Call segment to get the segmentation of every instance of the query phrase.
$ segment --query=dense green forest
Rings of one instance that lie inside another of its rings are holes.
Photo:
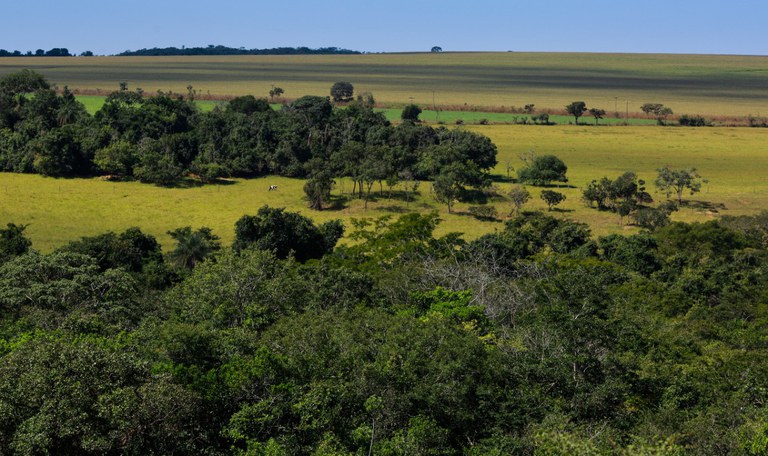
[[[697,224],[676,223],[629,237],[614,235],[593,240],[585,225],[527,212],[507,222],[503,230],[467,243],[457,234],[434,238],[438,215],[407,214],[397,219],[357,220],[349,229],[353,244],[335,245],[345,228],[337,221],[318,226],[299,214],[264,207],[236,222],[234,246],[221,246],[215,233],[204,228],[175,230],[175,248],[163,254],[154,238],[136,228],[75,241],[46,256],[34,251],[20,225],[9,224],[0,234],[0,454],[378,454],[382,455],[519,454],[765,454],[768,449],[767,273],[768,213]]]

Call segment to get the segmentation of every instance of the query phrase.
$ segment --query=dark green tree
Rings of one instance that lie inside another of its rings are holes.
[[[227,109],[234,112],[238,112],[247,115],[251,115],[258,112],[264,112],[271,109],[268,102],[264,99],[258,99],[251,95],[245,95],[233,99],[227,104]]]
[[[421,108],[417,105],[413,104],[409,104],[404,107],[401,114],[401,119],[406,121],[419,122],[419,116],[422,112]]]
[[[542,190],[540,197],[547,205],[550,212],[553,207],[558,205],[567,198],[563,193],[550,190]]]
[[[274,86],[269,90],[270,101],[274,101],[274,97],[279,97],[284,94],[284,89],[280,87],[276,86]]]
[[[28,252],[32,244],[31,240],[24,236],[24,230],[26,229],[26,225],[17,225],[13,223],[8,223],[6,229],[0,229],[0,264],[14,257],[22,255]]]
[[[314,258],[319,258],[331,251],[342,234],[338,230],[339,222],[327,222],[319,226],[315,225],[312,220],[298,213],[286,211],[282,208],[271,208],[267,206],[262,206],[255,216],[243,216],[235,224],[235,240],[233,246],[234,250],[239,251],[251,247],[275,252],[277,258],[286,258],[292,254],[297,260],[302,262]],[[326,231],[331,231],[332,235],[326,236]]]
[[[193,269],[196,265],[221,248],[218,236],[214,235],[211,229],[207,227],[202,227],[194,231],[188,226],[167,232],[176,242],[176,246],[167,254],[170,261],[173,265],[180,269]]]
[[[349,82],[340,81],[333,84],[330,90],[330,94],[334,101],[335,102],[347,102],[353,99],[354,86]]]
[[[575,101],[565,106],[565,109],[568,114],[574,116],[576,125],[578,125],[579,119],[587,110],[586,103],[582,101]]]
[[[552,182],[568,182],[566,175],[567,167],[564,162],[554,155],[535,156],[529,163],[518,171],[518,181],[535,185],[548,185]]]
[[[599,120],[603,118],[607,112],[603,109],[597,108],[590,108],[589,111],[590,115],[592,115],[595,119],[595,124],[597,125]]]

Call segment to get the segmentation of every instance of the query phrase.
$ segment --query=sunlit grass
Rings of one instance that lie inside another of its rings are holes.
[[[27,231],[37,249],[48,251],[73,239],[136,226],[156,236],[166,247],[172,242],[166,231],[185,226],[209,226],[227,243],[232,242],[234,222],[244,214],[254,214],[264,203],[301,212],[319,221],[340,218],[348,222],[353,217],[397,216],[410,211],[438,211],[444,220],[437,231],[441,234],[453,231],[463,232],[468,239],[503,228],[500,222],[481,222],[467,214],[468,204],[457,204],[453,215],[431,197],[429,183],[421,183],[418,199],[407,204],[401,199],[378,198],[365,209],[363,200],[339,201],[339,209],[319,212],[308,209],[303,197],[303,180],[277,177],[233,181],[232,185],[213,185],[184,188],[164,188],[136,182],[109,182],[98,179],[55,179],[32,175],[0,173],[0,222],[29,224]],[[701,192],[686,199],[707,202],[708,207],[684,207],[673,219],[687,221],[705,221],[726,214],[752,214],[768,208],[768,129],[727,128],[546,126],[464,126],[489,136],[499,147],[499,164],[494,172],[500,177],[505,176],[507,160],[514,169],[521,166],[520,154],[532,150],[539,154],[554,153],[568,164],[569,187],[557,188],[568,197],[553,215],[589,223],[596,235],[637,230],[619,223],[617,215],[586,208],[580,199],[581,188],[590,181],[604,176],[615,177],[628,169],[637,172],[657,200],[664,199],[652,186],[658,168],[665,165],[676,167],[696,167],[707,181]],[[353,185],[348,180],[338,180],[333,195],[347,197]],[[525,208],[546,210],[538,188],[530,188],[534,198]],[[512,208],[507,201],[491,200],[505,218]],[[504,195],[512,184],[508,182],[496,182],[499,192]],[[278,191],[268,192],[269,185],[278,185]]]

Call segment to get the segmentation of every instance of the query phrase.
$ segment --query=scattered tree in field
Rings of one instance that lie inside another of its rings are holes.
[[[526,188],[522,186],[517,185],[512,187],[508,194],[509,197],[514,207],[515,214],[519,216],[521,207],[530,200],[531,196],[530,192]]]
[[[655,117],[659,125],[664,125],[667,117],[673,113],[672,109],[666,107],[662,104],[658,103],[646,103],[641,106],[641,110],[647,115],[651,115]]]
[[[353,93],[354,89],[352,84],[349,82],[340,81],[333,84],[330,90],[330,94],[334,102],[347,102],[353,100]]]
[[[304,191],[311,208],[319,211],[323,209],[323,205],[330,199],[331,190],[334,182],[330,175],[327,171],[318,171],[311,176],[304,186]]]
[[[534,156],[527,165],[518,171],[518,179],[520,182],[529,183],[537,186],[548,185],[552,182],[567,182],[568,180],[566,176],[567,168],[563,161],[553,155],[543,155],[539,156]]]
[[[401,114],[401,119],[409,121],[418,122],[419,120],[419,116],[422,111],[418,105],[414,104],[410,104],[405,106]]]
[[[461,195],[464,190],[462,183],[461,174],[453,167],[449,167],[441,172],[434,180],[432,186],[435,198],[439,202],[446,204],[449,213],[452,213],[452,209],[455,202]]]
[[[533,115],[531,118],[535,124],[548,125],[550,124],[549,117],[550,117],[548,113],[541,113],[537,115]]]
[[[550,212],[554,206],[558,205],[566,199],[566,196],[562,193],[550,190],[542,190],[540,197],[547,205]]]
[[[599,120],[603,118],[607,112],[603,109],[597,108],[591,108],[590,107],[589,112],[595,119],[595,124],[597,125]]]
[[[284,89],[278,86],[274,86],[269,90],[270,101],[274,101],[274,97],[279,97],[284,94]]]
[[[583,200],[591,206],[595,204],[598,210],[608,210],[619,213],[633,210],[644,204],[650,203],[653,201],[650,195],[646,190],[645,185],[645,181],[639,179],[635,173],[630,171],[623,174],[614,180],[604,177],[599,180],[592,180],[583,191]]]
[[[176,241],[176,245],[174,249],[168,253],[168,257],[171,263],[180,269],[192,269],[209,255],[221,249],[221,245],[218,236],[214,235],[211,229],[207,227],[202,227],[195,231],[189,226],[168,231],[169,235]]]
[[[576,125],[578,124],[579,118],[587,111],[586,103],[582,101],[575,101],[565,106],[565,109],[568,114],[574,116]]]
[[[435,46],[431,48],[431,52],[434,53],[439,53],[443,51],[442,47],[439,46]]]
[[[697,172],[696,168],[691,168],[678,170],[674,170],[666,166],[658,169],[658,176],[655,182],[658,189],[665,193],[668,199],[672,193],[676,193],[678,204],[682,204],[682,194],[687,188],[691,195],[700,191],[702,183],[701,177]]]
[[[531,115],[531,114],[535,113],[535,104],[526,104],[523,109],[524,113]]]

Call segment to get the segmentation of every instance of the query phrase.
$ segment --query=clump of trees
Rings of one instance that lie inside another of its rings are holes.
[[[646,103],[641,106],[641,110],[647,115],[651,115],[656,118],[658,125],[665,125],[667,118],[674,113],[671,108],[667,107],[662,104],[658,103]]]
[[[58,95],[40,74],[26,71],[0,77],[0,169],[5,171],[34,172],[51,176],[88,176],[102,174],[161,185],[175,185],[190,174],[207,183],[228,177],[253,177],[270,174],[308,178],[305,190],[310,207],[320,210],[328,204],[334,178],[351,178],[354,183],[352,195],[369,200],[377,183],[380,196],[384,196],[384,184],[390,189],[401,181],[440,180],[437,194],[446,202],[464,198],[466,187],[483,188],[490,184],[489,173],[496,163],[496,147],[485,137],[471,132],[431,127],[408,121],[394,127],[382,114],[372,110],[375,102],[370,93],[353,102],[351,87],[339,87],[335,98],[349,103],[344,109],[335,108],[327,97],[304,96],[275,112],[267,101],[249,95],[235,98],[223,108],[202,114],[188,98],[162,93],[147,98],[140,89],[130,91],[125,83],[108,96],[103,107],[92,117],[67,89]],[[406,119],[418,120],[419,107],[415,106],[405,108]]]

